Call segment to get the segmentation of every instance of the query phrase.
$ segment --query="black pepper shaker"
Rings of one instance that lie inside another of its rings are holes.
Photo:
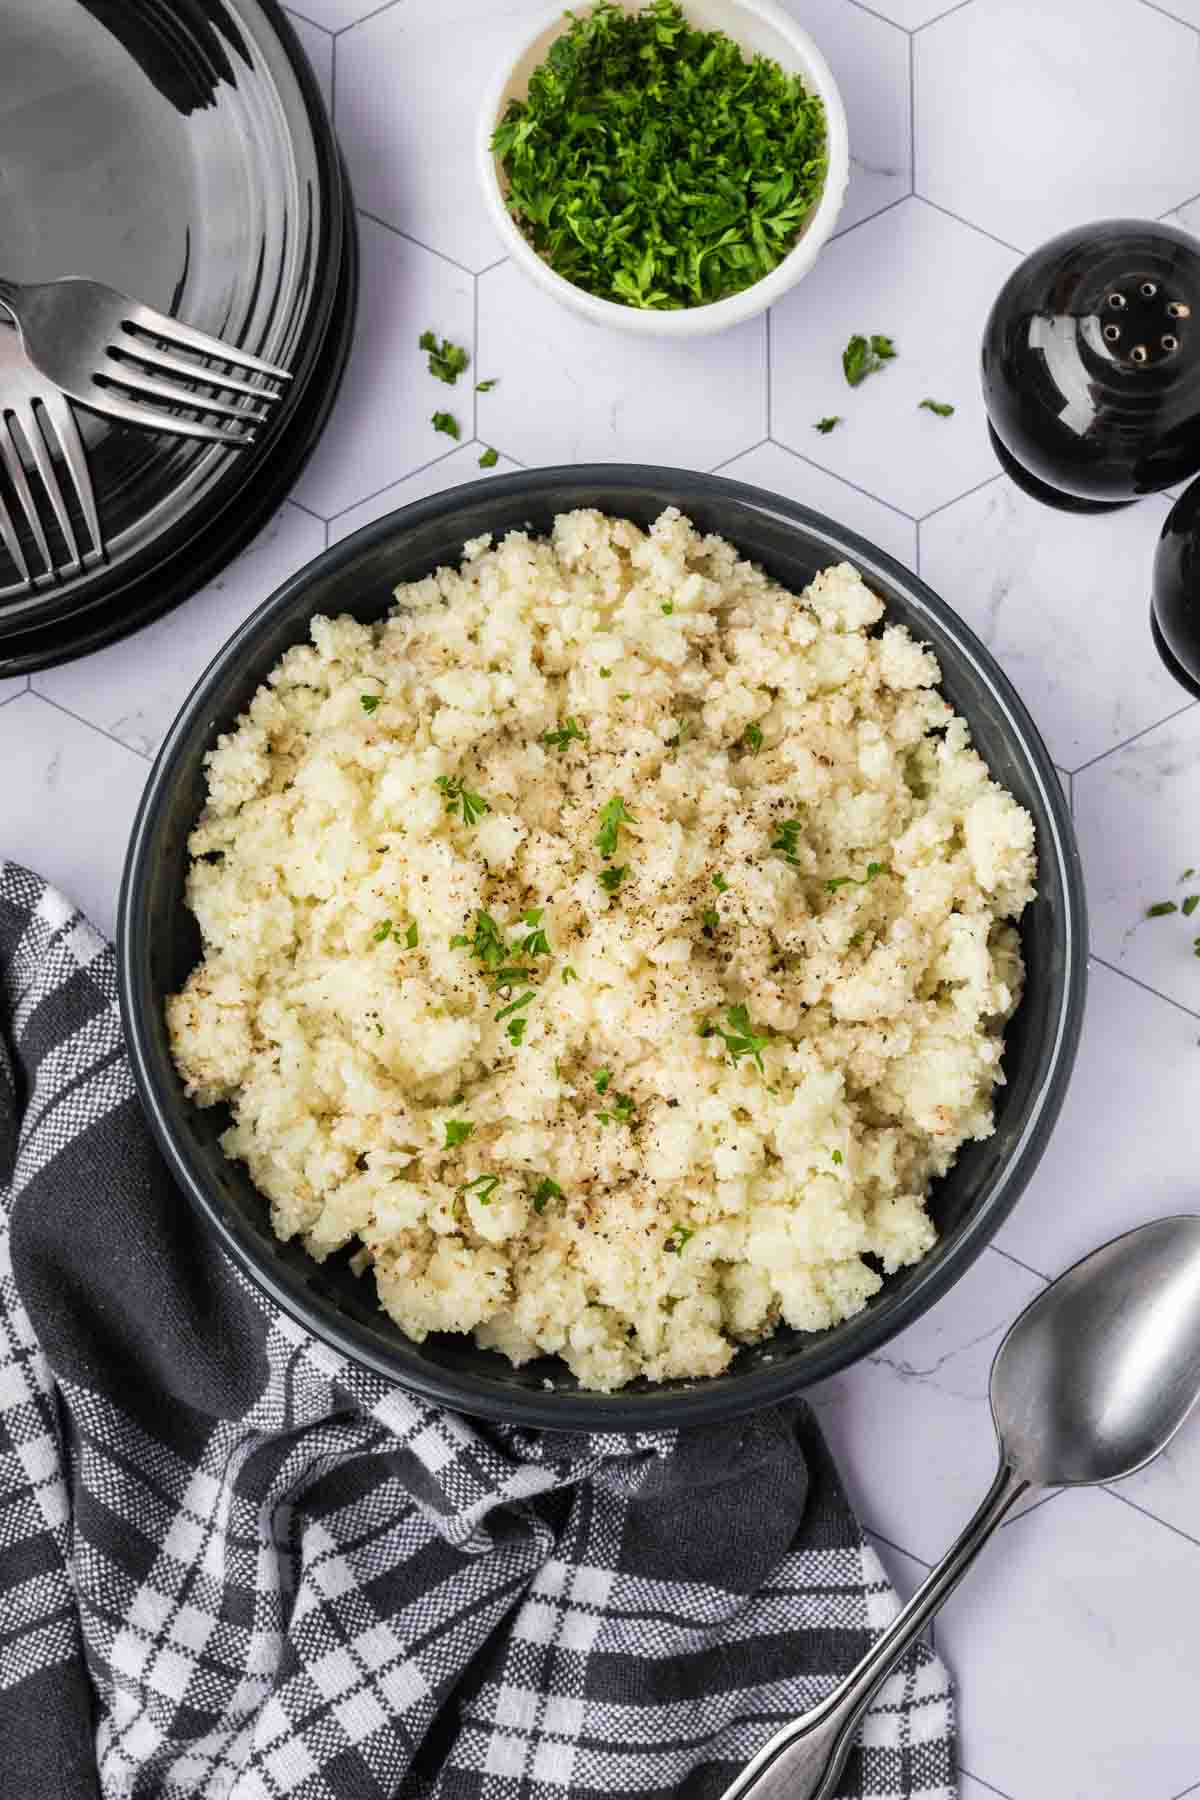
[[[1164,525],[1155,556],[1151,616],[1152,633],[1163,662],[1179,682],[1196,697],[1200,697],[1200,481],[1194,482],[1175,504]]]
[[[1101,221],[1063,233],[1034,252],[1010,276],[993,305],[983,336],[982,382],[993,444],[1004,468],[1022,489],[1050,505],[1082,512],[1104,512],[1200,472],[1200,243],[1183,230],[1152,221]]]

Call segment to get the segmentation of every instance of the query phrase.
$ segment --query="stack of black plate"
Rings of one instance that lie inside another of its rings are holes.
[[[129,633],[197,590],[252,538],[289,491],[323,427],[344,369],[353,327],[357,286],[357,241],[350,193],[321,94],[300,45],[275,0],[41,0],[6,17],[0,69],[0,273],[19,282],[78,275],[95,278],[294,372],[285,398],[251,450],[236,451],[121,425],[78,407],[107,553],[75,575],[26,586],[0,547],[0,675],[20,674],[72,658]]]

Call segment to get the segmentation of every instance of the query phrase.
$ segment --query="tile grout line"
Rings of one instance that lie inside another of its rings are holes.
[[[912,28],[912,35],[915,36],[954,14],[964,9],[967,5],[972,4],[974,0],[957,0],[957,4],[952,5],[940,13]]]
[[[385,219],[360,206],[357,210],[359,215],[403,240],[442,260],[474,281],[476,272],[460,262],[455,258],[394,225]]]
[[[362,17],[336,29],[333,34],[336,38],[380,16],[391,9],[399,0],[384,0],[382,4],[367,12]]]
[[[1116,1484],[1102,1484],[1102,1492],[1187,1542],[1200,1548],[1200,1540],[1121,1493]]]
[[[1004,478],[1003,471],[998,469],[995,474],[987,477],[951,499],[940,504],[918,518],[917,523],[923,524],[963,500]]]
[[[874,1528],[864,1525],[862,1528],[865,1535],[876,1540],[901,1555],[918,1564],[928,1571],[935,1565],[927,1559],[915,1554]]]
[[[52,708],[69,717],[146,764],[153,763],[155,752],[139,750],[50,696],[31,686],[29,690],[33,698],[43,702]]]
[[[902,25],[897,21],[877,11],[864,0],[848,0],[858,10],[899,32],[907,36],[911,36],[911,29]]]
[[[917,523],[913,516],[905,512],[892,502],[886,500],[839,473],[827,468],[780,439],[769,437],[766,441],[798,461],[842,483],[911,523]]]
[[[1200,29],[1191,21],[1180,16],[1154,0],[1141,0],[1142,5],[1186,29],[1196,32]]]
[[[1035,1277],[1047,1285],[1052,1281],[1050,1277],[1014,1254],[1005,1250],[993,1242],[986,1247],[1019,1268]]]
[[[985,1789],[991,1794],[997,1796],[997,1800],[1011,1800],[1010,1796],[1004,1791],[994,1787],[994,1785],[986,1781],[960,1763],[957,1767],[956,1773],[964,1775]]]
[[[1094,952],[1090,956],[1090,960],[1118,977],[1126,980],[1144,992],[1159,999],[1195,1020],[1200,1021],[1200,1013],[1148,984],[1139,978],[1116,966]]]
[[[917,191],[917,172],[915,118],[915,37],[910,33],[908,43],[909,105],[910,151],[910,176],[909,191],[911,196],[915,196]]]
[[[340,509],[328,517],[326,523],[330,525],[350,512],[378,497],[393,487],[397,487],[445,461],[459,450],[469,446],[455,443],[452,448],[430,459],[425,463],[386,483],[378,489]]]
[[[1134,733],[1129,737],[1101,752],[1081,765],[1067,771],[1072,777],[1072,786],[1075,777],[1086,772],[1108,757],[1113,756],[1163,726],[1179,718],[1199,705],[1195,699],[1188,701],[1172,712]]]
[[[975,233],[1018,256],[1026,254],[1020,248],[980,225],[963,217],[950,209],[919,192],[915,192],[915,197],[927,206]]]
[[[473,317],[472,324],[472,360],[475,372],[475,378],[472,384],[473,436],[477,442],[479,434],[479,394],[478,390],[479,370],[479,319],[480,315],[479,298],[479,275],[472,274]]]
[[[282,8],[286,14],[293,19],[297,19],[326,36],[334,38],[334,28],[322,25],[293,6],[289,4]]]
[[[909,201],[914,197],[911,193],[905,193],[873,212],[838,231],[833,233],[829,241],[830,243],[839,242],[847,236]]]
[[[753,444],[710,466],[707,472],[711,474],[716,474],[741,458],[747,456],[763,446],[773,442],[768,436],[764,436]]]
[[[323,524],[328,522],[324,516],[316,512],[309,506],[290,496],[284,501],[284,506],[291,506],[303,514]]]

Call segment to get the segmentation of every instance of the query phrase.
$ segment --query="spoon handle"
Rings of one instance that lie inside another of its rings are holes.
[[[1003,1459],[990,1492],[953,1546],[862,1660],[838,1688],[810,1712],[785,1727],[761,1749],[726,1790],[721,1800],[828,1800],[833,1795],[860,1720],[881,1684],[957,1585],[1012,1506],[1032,1486]]]

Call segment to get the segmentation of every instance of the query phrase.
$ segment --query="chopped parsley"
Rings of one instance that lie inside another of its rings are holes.
[[[726,1011],[727,1028],[718,1025],[704,1026],[701,1035],[721,1037],[735,1066],[747,1055],[753,1059],[759,1070],[763,1073],[762,1050],[769,1044],[768,1034],[754,1032],[745,1004],[728,1007]]]
[[[560,1198],[564,1195],[562,1188],[551,1178],[547,1176],[542,1178],[532,1193],[531,1202],[534,1212],[540,1215],[544,1212],[548,1201],[552,1198]]]
[[[419,933],[417,923],[413,920],[407,928],[405,935],[405,942],[408,948],[412,949],[417,947],[419,942]]]
[[[841,1150],[835,1148],[831,1153],[831,1160],[836,1165],[841,1165],[844,1159]]]
[[[478,393],[487,393],[493,390],[496,386],[498,382],[498,378],[490,378],[476,383],[475,390]]]
[[[610,678],[612,674],[612,668],[601,666],[598,672],[601,678]]]
[[[532,918],[528,913],[522,916],[524,923],[534,927],[522,941],[515,947],[518,955],[531,957],[551,955],[551,950],[545,930],[536,923],[541,915],[539,908]]]
[[[499,453],[495,447],[489,446],[484,449],[478,460],[478,465],[482,468],[490,468],[495,466],[499,459]]]
[[[434,332],[426,329],[419,338],[419,348],[428,353],[428,367],[430,374],[448,385],[453,385],[469,364],[469,353],[463,348],[444,338],[439,342]]]
[[[610,859],[615,853],[621,826],[635,821],[619,795],[607,801],[600,814],[600,829],[593,841],[605,860]]]
[[[377,944],[384,942],[392,935],[393,923],[389,917],[379,923],[373,933],[373,941]]]
[[[363,712],[369,716],[376,711],[381,703],[382,695],[360,694],[360,702]]]
[[[448,436],[457,441],[461,439],[461,429],[457,420],[454,415],[446,411],[436,411],[431,417],[431,422],[435,430]]]
[[[617,699],[622,702],[627,701],[632,698],[632,693],[629,691],[625,691],[617,694]]]
[[[614,896],[629,873],[629,865],[613,865],[600,871],[599,878],[601,884],[607,894]]]
[[[893,339],[883,335],[873,335],[868,338],[858,333],[851,337],[842,355],[842,364],[846,382],[855,388],[869,375],[880,369],[897,354]]]
[[[1197,871],[1193,866],[1185,869],[1179,879],[1182,882],[1192,878],[1196,875]]]
[[[458,813],[465,825],[472,826],[490,809],[489,804],[483,797],[466,789],[461,778],[442,775],[436,779],[435,785],[442,793],[446,802],[446,812],[452,814]]]
[[[695,1230],[681,1223],[674,1223],[663,1247],[665,1252],[672,1254],[681,1255],[687,1243],[695,1234]]]
[[[535,996],[535,990],[530,988],[513,1000],[509,1002],[495,1015],[496,1022],[500,1022],[525,1008]]]
[[[830,415],[822,418],[814,423],[814,430],[823,435],[827,435],[841,423],[844,422],[841,415]]]
[[[487,1207],[490,1203],[492,1194],[500,1184],[501,1177],[493,1175],[483,1175],[464,1185],[462,1192],[466,1194],[474,1192],[480,1204]]]
[[[605,1111],[598,1115],[600,1122],[606,1125],[614,1120],[621,1123],[630,1124],[635,1123],[635,1105],[629,1094],[619,1093],[614,1096],[611,1112]]]
[[[925,398],[919,404],[919,409],[925,409],[943,419],[954,415],[955,409],[953,404],[939,402],[929,398]]]
[[[757,755],[761,751],[763,744],[763,734],[761,728],[756,724],[751,724],[746,729],[743,735],[743,740],[753,755]]]
[[[505,1028],[507,1036],[514,1047],[518,1047],[522,1044],[528,1021],[523,1015],[510,1020]]]
[[[707,908],[702,915],[703,929],[710,934],[720,925],[720,917],[718,911],[714,908]]]
[[[777,835],[771,842],[771,849],[780,852],[784,859],[794,866],[798,865],[799,835],[802,829],[802,821],[796,817],[780,822]]]
[[[561,973],[562,982],[565,984],[572,982],[578,981],[579,977],[572,965],[565,965]]]
[[[557,749],[561,754],[573,741],[586,742],[588,733],[580,728],[575,716],[568,716],[561,727],[556,730],[544,733],[541,740],[544,747]]]
[[[1200,903],[1200,895],[1192,894],[1186,897],[1182,903],[1181,910],[1184,916],[1190,917]]]
[[[1179,910],[1175,902],[1167,900],[1156,903],[1146,909],[1146,918],[1155,918],[1173,914]]]
[[[825,884],[826,890],[831,893],[835,893],[844,886],[851,885],[865,886],[879,874],[886,872],[885,865],[877,862],[869,862],[864,876],[860,878],[852,876],[844,876],[828,879]]]
[[[731,36],[692,27],[677,0],[652,0],[634,15],[605,0],[587,12],[573,18],[529,80],[527,98],[511,100],[490,144],[504,169],[509,210],[535,249],[562,276],[587,292],[638,308],[671,309],[710,303],[746,288],[779,264],[801,233],[826,179],[825,109],[800,78],[762,55],[747,61]]]
[[[729,885],[726,879],[720,872],[713,874],[712,882],[715,889],[721,893],[728,891]]]
[[[664,616],[671,616],[674,612],[674,603],[669,601],[661,604],[661,610]]]
[[[596,1072],[594,1079],[596,1089],[599,1094],[604,1094],[610,1085],[612,1077],[611,1070],[603,1068]]]
[[[444,1148],[449,1149],[459,1147],[470,1139],[475,1129],[473,1122],[458,1120],[450,1120],[445,1122],[445,1141]]]
[[[404,942],[410,949],[417,947],[419,940],[418,926],[414,920],[404,931],[390,917],[381,921],[376,927],[372,935],[374,944],[384,943],[389,937],[398,943]]]

